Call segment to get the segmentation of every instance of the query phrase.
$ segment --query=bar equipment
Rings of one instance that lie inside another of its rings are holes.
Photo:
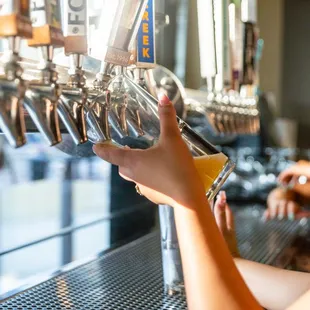
[[[86,81],[82,67],[84,54],[86,56],[88,51],[87,32],[88,27],[87,4],[87,0],[77,1],[72,0],[64,3],[64,52],[70,59],[69,78],[67,86],[63,85],[58,107],[59,114],[62,120],[76,145],[82,144],[88,141],[84,108],[87,95],[84,88]]]
[[[253,66],[258,65],[259,57],[254,56],[258,54],[255,47],[257,39],[250,35],[248,40],[246,33],[255,28],[248,26],[247,20],[249,13],[251,18],[256,17],[256,1],[241,1],[213,0],[199,0],[198,5],[199,39],[200,48],[201,76],[207,80],[207,102],[201,103],[202,107],[206,112],[208,118],[213,126],[214,130],[221,134],[256,134],[259,130],[259,112],[257,108],[257,103],[258,99],[256,95],[245,95],[245,93],[254,93],[248,88],[243,85],[254,79],[255,73]],[[254,57],[248,59],[250,54]],[[259,79],[255,79],[256,85]],[[248,55],[246,60],[244,55]],[[243,73],[245,69],[248,73]]]
[[[20,40],[32,37],[32,30],[29,12],[29,1],[22,1],[13,0],[9,1],[0,1],[0,35],[6,45],[2,61],[4,65],[4,72],[1,72],[0,79],[0,127],[12,147],[20,147],[26,143],[24,114],[23,109],[23,100],[26,89],[26,84],[21,76],[23,71],[18,62],[19,56]]]
[[[64,49],[65,55],[69,57],[70,66],[68,70],[68,79],[67,84],[62,85],[62,94],[59,100],[58,110],[60,117],[68,130],[69,134],[63,134],[63,141],[56,147],[62,151],[73,156],[82,157],[86,157],[93,156],[92,143],[88,142],[88,132],[94,133],[98,138],[98,140],[103,140],[110,139],[107,122],[107,115],[106,102],[102,102],[102,107],[100,111],[90,108],[90,103],[94,107],[95,103],[90,102],[96,98],[103,97],[98,91],[90,89],[86,86],[86,79],[83,64],[84,57],[88,55],[88,27],[87,0],[80,1],[78,0],[73,0],[69,2],[64,1],[64,36]],[[97,117],[96,111],[100,115]]]
[[[61,94],[61,89],[57,82],[57,74],[53,60],[53,55],[54,47],[61,47],[65,44],[61,28],[60,6],[58,0],[49,1],[31,0],[31,15],[33,30],[33,38],[27,41],[29,46],[38,48],[40,61],[38,67],[41,72],[39,81],[31,81],[27,90],[24,102],[28,112],[38,129],[46,140],[51,146],[60,143],[62,139],[60,132],[59,120],[57,111],[59,98]]]

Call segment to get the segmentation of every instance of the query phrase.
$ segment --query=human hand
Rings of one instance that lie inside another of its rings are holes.
[[[217,197],[214,206],[214,215],[219,229],[224,238],[233,257],[240,257],[240,254],[238,248],[235,230],[234,222],[234,218],[232,212],[227,203],[226,197],[226,193],[222,190]]]
[[[300,210],[300,205],[295,201],[296,197],[295,192],[286,190],[279,188],[275,188],[269,195],[267,201],[267,206],[268,208],[265,212],[263,217],[265,221],[266,220],[278,218],[280,220],[281,220],[287,217],[291,220],[295,219],[296,215]]]
[[[278,178],[279,182],[284,183],[282,184],[287,184],[290,182],[295,180],[297,182],[299,177],[301,176],[305,176],[306,178],[310,179],[310,162],[302,160],[285,170],[280,174]]]
[[[161,134],[158,143],[150,149],[144,150],[131,149],[127,147],[121,148],[107,144],[96,144],[93,149],[96,155],[105,160],[115,165],[119,166],[119,172],[122,177],[137,184],[141,193],[154,203],[159,204],[167,204],[173,206],[180,204],[189,207],[201,199],[206,200],[204,186],[195,167],[193,158],[187,146],[182,138],[177,122],[175,109],[170,101],[165,95],[160,95],[159,100],[158,112],[160,119],[160,130]]]

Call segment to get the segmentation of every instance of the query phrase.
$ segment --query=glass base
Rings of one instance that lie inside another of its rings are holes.
[[[165,288],[165,293],[170,296],[172,296],[179,295],[184,296],[186,295],[185,290],[185,285],[183,284],[180,284],[176,285],[166,285]]]
[[[207,193],[207,197],[209,201],[214,199],[217,194],[229,176],[236,166],[235,163],[228,159],[224,167],[221,172],[215,180],[212,185],[212,186]]]

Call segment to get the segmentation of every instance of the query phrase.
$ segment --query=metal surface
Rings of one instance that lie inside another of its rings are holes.
[[[33,287],[4,300],[0,305],[0,309],[6,310],[11,309],[20,309],[24,310],[37,309],[95,309],[131,310],[174,309],[183,310],[187,309],[185,297],[164,295],[163,288],[160,242],[159,233],[155,232],[115,250],[104,254],[96,259],[78,267],[65,268],[65,270],[52,278]],[[300,227],[299,222],[274,222],[264,223],[260,221],[262,209],[258,207],[241,208],[241,212],[236,213],[236,225],[240,249],[243,257],[265,263],[271,263],[282,249],[289,245],[296,235]]]

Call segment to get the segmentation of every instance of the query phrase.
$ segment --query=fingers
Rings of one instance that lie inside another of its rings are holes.
[[[293,177],[294,175],[294,173],[292,171],[288,170],[284,171],[278,176],[278,178],[279,182],[284,183],[289,183]]]
[[[214,205],[214,214],[216,222],[222,234],[226,234],[228,229],[227,227],[226,210],[226,201],[221,198],[221,195],[218,195],[217,199]]]
[[[114,165],[125,167],[130,167],[131,164],[134,159],[134,155],[137,151],[136,150],[132,150],[128,148],[122,148],[115,146],[111,144],[100,143],[93,146],[93,150],[96,155],[102,159]]]
[[[291,200],[288,204],[287,210],[288,214],[288,218],[291,220],[294,220],[296,215],[298,212],[300,208],[300,206],[296,203],[292,201]]]
[[[268,209],[269,213],[269,218],[271,219],[275,219],[277,217],[279,205],[280,201],[278,200],[276,201],[271,205],[270,204]]]
[[[266,220],[275,219],[282,220],[286,218],[290,220],[294,220],[298,212],[300,207],[299,206],[296,202],[293,201],[283,200],[284,199],[280,200],[274,201],[272,205],[269,204],[269,205],[268,209],[264,212],[263,219]]]
[[[284,200],[280,201],[280,202],[278,206],[278,219],[280,220],[284,219],[287,215],[287,201]]]
[[[270,212],[268,208],[267,211],[266,209],[263,215],[263,219],[262,217],[263,221],[266,221],[270,220]]]
[[[170,100],[165,94],[162,93],[158,95],[159,100],[159,104],[158,109],[160,121],[160,128],[161,136],[166,136],[172,134],[176,134],[180,135],[179,127],[178,126],[175,108]]]
[[[226,222],[228,230],[233,231],[235,231],[235,226],[234,217],[232,212],[228,204],[226,202],[225,214],[226,212]]]

